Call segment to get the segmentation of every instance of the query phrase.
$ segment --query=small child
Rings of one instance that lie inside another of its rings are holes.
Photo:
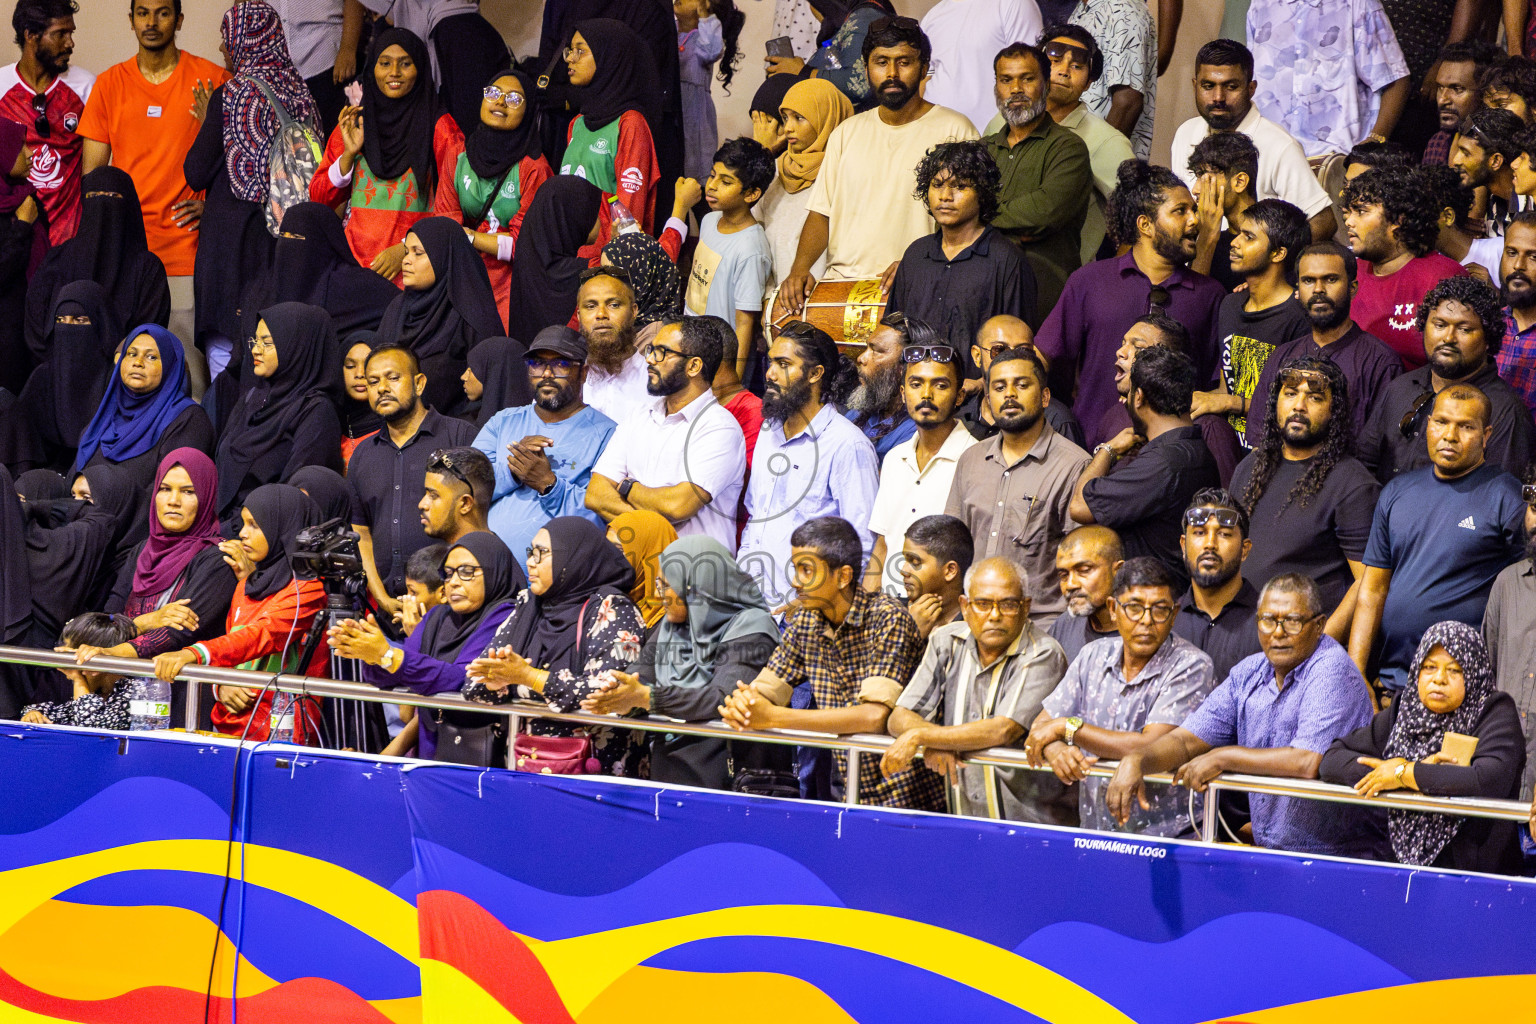
[[[703,218],[686,292],[685,313],[717,316],[733,326],[737,338],[736,369],[739,377],[745,377],[754,335],[761,319],[765,286],[772,267],[772,253],[763,226],[753,217],[752,208],[761,198],[776,174],[774,160],[766,148],[750,138],[728,140],[714,155],[713,167],[703,194],[712,212]],[[689,208],[681,204],[698,199],[698,182],[683,178],[678,184],[673,216]]]
[[[417,551],[409,557],[406,566],[406,593],[402,600],[402,612],[398,618],[406,635],[410,634],[431,609],[443,603],[445,596],[442,568],[449,546],[443,543],[434,543]]]
[[[73,699],[62,703],[36,703],[23,708],[22,721],[37,724],[56,724],[120,730],[128,730],[130,722],[129,697],[131,681],[117,674],[76,669],[59,669],[73,683]],[[137,634],[133,620],[125,616],[91,611],[69,620],[62,630],[58,651],[73,651],[82,646],[109,648],[131,641]]]
[[[746,17],[731,0],[672,0],[677,25],[681,90],[680,94],[685,136],[685,175],[694,178],[707,177],[709,170],[708,160],[718,145],[717,117],[711,94],[711,77],[716,61],[720,62],[720,79],[728,93],[740,55],[738,42]]]

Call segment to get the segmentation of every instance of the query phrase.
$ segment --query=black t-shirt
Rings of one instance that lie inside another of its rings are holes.
[[[1211,657],[1217,685],[1225,680],[1237,663],[1260,651],[1256,623],[1258,590],[1245,578],[1238,592],[1212,620],[1195,605],[1193,590],[1186,590],[1179,602],[1179,610],[1174,626],[1174,633],[1190,642]]]
[[[1182,530],[1182,517],[1193,495],[1202,488],[1220,486],[1216,464],[1204,441],[1200,428],[1192,425],[1169,430],[1148,442],[1134,458],[1120,461],[1104,476],[1087,482],[1082,493],[1096,523],[1115,529],[1121,538],[1125,558],[1150,555],[1159,559],[1172,572],[1179,592],[1189,585],[1189,577],[1178,543]]]
[[[1216,280],[1229,294],[1245,283],[1244,277],[1231,269],[1229,256],[1232,243],[1236,235],[1231,229],[1223,229],[1220,233],[1209,276]]]
[[[1303,505],[1289,496],[1315,459],[1281,462],[1250,516],[1251,551],[1241,570],[1245,578],[1260,590],[1272,577],[1287,573],[1301,573],[1313,579],[1321,589],[1324,606],[1330,613],[1342,599],[1354,580],[1347,561],[1362,561],[1369,535],[1380,486],[1364,465],[1354,458],[1342,458],[1325,477],[1318,492]],[[1248,456],[1239,466],[1232,479],[1232,492],[1241,502],[1255,469],[1255,455]]]
[[[1093,627],[1091,616],[1078,617],[1069,613],[1062,613],[1050,627],[1049,633],[1062,647],[1069,664],[1073,661],[1084,647],[1095,640],[1118,635],[1117,631],[1100,632]]]
[[[1268,357],[1277,346],[1311,334],[1311,325],[1304,310],[1294,297],[1265,310],[1250,312],[1243,309],[1249,295],[1244,292],[1229,295],[1223,300],[1217,315],[1216,335],[1219,340],[1220,371],[1228,392],[1251,399]],[[1246,429],[1246,417],[1234,414],[1228,418],[1241,439]]]

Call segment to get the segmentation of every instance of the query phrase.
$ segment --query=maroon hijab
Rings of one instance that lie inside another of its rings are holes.
[[[149,536],[137,558],[131,590],[132,596],[138,597],[158,595],[170,589],[187,566],[202,550],[219,542],[217,474],[213,461],[198,449],[184,447],[172,451],[160,462],[155,478],[155,491],[171,468],[179,465],[190,475],[198,500],[198,509],[191,528],[182,534],[170,533],[161,526],[151,501]]]
[[[13,182],[8,175],[10,168],[14,165],[26,142],[27,128],[21,124],[0,116],[0,215],[12,215],[29,196],[35,195],[36,190],[25,177],[19,182]],[[49,249],[48,234],[40,215],[38,229],[34,231],[32,248],[25,275],[29,281]]]

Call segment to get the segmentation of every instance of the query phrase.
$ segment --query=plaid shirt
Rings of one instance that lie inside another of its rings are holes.
[[[1444,165],[1448,163],[1451,145],[1455,132],[1447,129],[1442,129],[1431,136],[1426,144],[1421,163],[1425,165]]]
[[[1499,376],[1523,398],[1528,407],[1536,412],[1536,324],[1522,332],[1518,328],[1510,311],[1506,307],[1505,314],[1506,328],[1501,347],[1496,359]]]
[[[890,597],[856,588],[851,606],[841,625],[834,628],[819,610],[803,607],[791,618],[780,643],[764,670],[789,688],[808,681],[820,709],[848,708],[866,702],[893,707],[918,666],[924,645],[915,623],[903,607]],[[942,778],[927,769],[915,767],[886,780],[881,774],[878,755],[866,753],[860,758],[860,804],[944,811],[946,803]],[[847,767],[845,751],[834,751],[836,774],[833,780],[834,794],[841,790]]]

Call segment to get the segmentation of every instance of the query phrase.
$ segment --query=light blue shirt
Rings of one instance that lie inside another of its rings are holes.
[[[475,438],[473,446],[488,456],[496,475],[493,502],[488,517],[488,526],[520,559],[536,533],[552,518],[578,514],[602,525],[596,514],[585,509],[585,496],[595,462],[615,430],[615,422],[589,405],[563,422],[545,423],[530,404],[497,412]],[[544,451],[557,480],[545,496],[517,482],[508,468],[507,446],[531,435],[547,436],[555,443]]]
[[[873,543],[868,525],[879,483],[879,462],[873,446],[859,428],[830,405],[824,405],[807,429],[786,441],[783,422],[764,419],[754,453],[745,502],[749,518],[740,543],[739,565],[755,579],[771,605],[790,596],[790,536],[799,525],[813,518],[836,515],[848,521],[857,531],[867,558]]]

